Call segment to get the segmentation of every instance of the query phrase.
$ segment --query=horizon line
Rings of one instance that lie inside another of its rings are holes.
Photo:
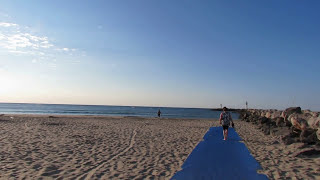
[[[110,105],[104,104],[76,104],[68,103],[64,104],[56,103],[41,103],[23,102],[1,102],[0,100],[0,104],[34,104],[51,105],[70,105],[87,106],[114,106],[131,107],[145,107],[162,108],[181,108],[198,109],[218,109],[213,107],[212,108],[198,107],[188,107],[170,106],[156,106],[138,105],[116,105],[108,104]]]

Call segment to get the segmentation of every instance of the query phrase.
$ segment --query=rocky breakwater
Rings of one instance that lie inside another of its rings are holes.
[[[299,107],[292,107],[283,111],[275,110],[267,110],[255,109],[241,110],[239,111],[241,120],[255,124],[266,135],[275,136],[279,137],[279,142],[288,145],[295,143],[304,143],[306,148],[303,152],[297,153],[297,156],[304,155],[320,155],[320,113],[318,112],[313,112],[309,110],[303,110]]]

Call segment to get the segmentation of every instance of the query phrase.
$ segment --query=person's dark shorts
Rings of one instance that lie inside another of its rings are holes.
[[[229,126],[225,125],[221,126],[223,127],[223,130],[228,130]]]

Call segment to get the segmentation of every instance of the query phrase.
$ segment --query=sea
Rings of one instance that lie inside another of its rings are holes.
[[[193,119],[197,118],[202,119],[218,119],[221,111],[215,111],[210,109],[202,108],[187,108],[165,107],[156,107],[134,106],[120,106],[98,105],[78,105],[56,104],[43,104],[21,103],[0,103],[0,114],[33,114],[56,115],[91,115],[114,116],[129,116],[152,117],[156,117],[159,108],[161,112],[161,117],[170,118],[188,118]],[[233,119],[238,119],[239,113],[231,112]]]

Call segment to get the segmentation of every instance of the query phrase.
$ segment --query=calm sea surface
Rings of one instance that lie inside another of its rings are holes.
[[[159,108],[162,113],[162,117],[173,118],[215,118],[215,119],[219,118],[220,111],[213,111],[209,109],[195,108],[178,108],[160,107],[152,107],[130,106],[115,106],[93,105],[72,105],[50,104],[36,104],[14,103],[0,103],[0,114],[42,114],[77,115],[93,115],[116,116],[132,116],[153,117],[157,116],[157,112]],[[237,119],[238,117],[238,113],[232,113],[232,118]]]

